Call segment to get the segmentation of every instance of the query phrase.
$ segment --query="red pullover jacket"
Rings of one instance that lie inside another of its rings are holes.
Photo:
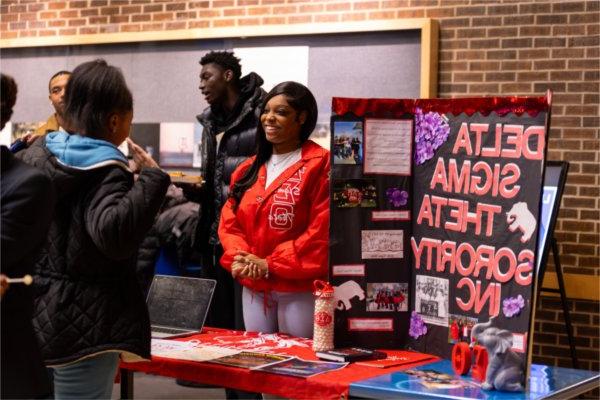
[[[329,151],[309,140],[303,144],[301,159],[286,170],[265,189],[266,171],[265,164],[261,167],[256,183],[246,191],[235,211],[233,198],[229,198],[222,209],[218,233],[225,253],[221,259],[221,265],[230,272],[234,256],[238,250],[244,250],[267,260],[269,268],[269,279],[239,279],[241,284],[255,291],[270,291],[293,292],[312,291],[312,282],[316,279],[326,279],[328,266],[329,200],[329,184],[330,162]],[[232,175],[232,186],[252,163],[254,156],[240,165]]]

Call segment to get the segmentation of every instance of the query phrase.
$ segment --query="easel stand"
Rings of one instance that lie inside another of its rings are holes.
[[[559,293],[560,295],[567,331],[568,340],[569,344],[573,368],[578,369],[579,368],[574,339],[569,307],[566,294],[564,281],[556,239],[553,237],[551,241],[551,246],[557,277],[558,285],[558,289],[554,288],[547,288],[541,287],[539,292]]]

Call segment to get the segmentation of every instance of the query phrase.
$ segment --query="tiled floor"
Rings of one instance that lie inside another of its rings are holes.
[[[216,388],[192,388],[180,386],[175,383],[175,379],[138,373],[136,373],[134,379],[134,399],[138,400],[153,399],[211,399],[220,400],[225,399],[225,394],[224,389]],[[114,384],[112,399],[120,399],[120,384]]]

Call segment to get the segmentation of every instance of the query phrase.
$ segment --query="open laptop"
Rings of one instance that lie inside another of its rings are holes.
[[[153,280],[147,298],[147,305],[150,318],[152,338],[168,338],[184,336],[198,333],[202,330],[212,299],[216,284],[215,280],[185,277],[161,275],[156,275]]]

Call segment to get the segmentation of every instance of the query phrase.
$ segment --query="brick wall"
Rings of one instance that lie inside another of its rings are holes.
[[[3,0],[0,6],[0,34],[3,39],[46,36],[172,30],[178,29],[279,24],[317,23],[430,17],[440,21],[439,82],[439,97],[482,95],[542,95],[548,87],[554,90],[554,100],[548,159],[570,161],[571,165],[556,234],[560,245],[561,261],[567,273],[600,276],[600,197],[599,138],[600,46],[599,1],[538,0],[534,1],[446,0],[218,0],[188,1],[86,0],[68,1]],[[543,298],[538,315],[535,360],[557,365],[568,365],[562,315],[553,298]],[[576,331],[584,367],[598,369],[598,302],[574,301]]]
[[[564,367],[573,368],[566,329],[563,309],[559,297],[541,297],[536,313],[534,338],[533,359],[534,363]],[[600,320],[599,303],[594,301],[576,300],[569,300],[569,307],[577,356],[579,364],[577,368],[600,371],[600,335],[599,328]],[[596,389],[585,394],[584,398],[595,399],[600,399],[600,390]]]
[[[572,368],[571,358],[561,302],[558,297],[542,297],[536,313],[534,340],[534,362],[544,364]],[[598,327],[600,315],[597,302],[581,300],[569,300],[570,313],[577,352],[579,367],[583,369],[600,370],[599,337]]]

